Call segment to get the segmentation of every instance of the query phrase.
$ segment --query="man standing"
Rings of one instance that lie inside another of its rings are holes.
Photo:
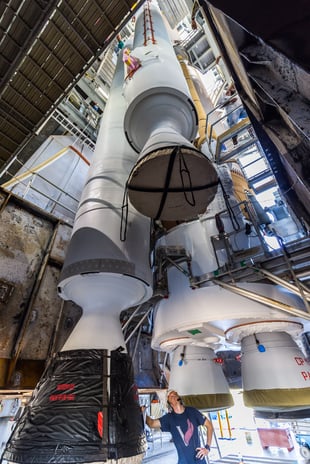
[[[213,427],[211,421],[204,416],[200,411],[195,408],[184,406],[181,398],[176,391],[170,391],[167,396],[167,401],[172,411],[157,419],[153,419],[146,415],[146,422],[149,427],[154,428],[159,428],[165,432],[170,432],[177,450],[178,456],[178,464],[193,464],[203,460],[209,454],[213,431]],[[199,426],[206,426],[207,432],[206,443],[203,445],[200,444]]]

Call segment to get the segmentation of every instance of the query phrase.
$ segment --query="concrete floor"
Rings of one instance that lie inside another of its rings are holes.
[[[214,439],[209,457],[209,464],[222,463],[233,463],[235,464],[240,463],[240,456],[242,456],[244,464],[306,464],[307,462],[300,456],[298,444],[294,440],[294,449],[291,451],[281,448],[271,447],[266,450],[262,448],[256,431],[250,431],[252,442],[250,445],[246,439],[245,430],[239,430],[234,430],[234,439]],[[174,446],[170,439],[170,433],[162,433],[158,431],[153,434],[153,442],[148,442],[148,448],[143,459],[143,463],[156,464],[177,464],[177,454]],[[216,445],[217,440],[218,446]]]

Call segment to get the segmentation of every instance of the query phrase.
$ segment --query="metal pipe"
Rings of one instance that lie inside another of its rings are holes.
[[[132,359],[132,361],[134,361],[136,354],[139,343],[141,336],[142,328],[142,324],[139,328],[139,330],[136,340],[133,352],[131,357]]]
[[[125,344],[129,343],[128,342],[132,337],[137,330],[142,324],[145,319],[151,311],[153,309],[153,305],[151,305],[149,309],[147,311],[142,317],[136,326],[130,334],[125,340]]]
[[[275,231],[274,230],[275,235],[278,240],[279,244],[282,248],[283,252],[283,256],[286,263],[293,279],[293,280],[300,291],[300,293],[304,301],[305,306],[308,312],[309,314],[310,312],[310,308],[307,300],[306,293],[303,287],[296,276],[293,268],[292,268],[290,260],[287,251],[283,242],[282,238],[278,237]]]
[[[232,292],[250,299],[254,301],[262,303],[268,306],[279,310],[294,316],[308,320],[310,320],[310,314],[307,313],[292,306],[272,299],[258,294],[227,283],[225,283],[216,279],[212,279],[215,284]]]
[[[124,331],[125,331],[127,327],[135,316],[139,311],[142,306],[142,304],[140,304],[134,311],[129,318],[125,323],[122,328],[123,330]]]
[[[299,296],[300,296],[301,293],[299,288],[287,281],[277,276],[266,270],[261,268],[257,268],[254,266],[252,266],[252,269],[261,273],[267,277],[270,280],[288,289]],[[310,299],[310,294],[309,290],[304,288],[304,297],[308,299]]]

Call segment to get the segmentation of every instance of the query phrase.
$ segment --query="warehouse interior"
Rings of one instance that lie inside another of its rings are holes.
[[[246,179],[249,190],[247,194],[248,235],[256,238],[255,244],[243,253],[235,253],[220,228],[213,243],[217,269],[214,273],[197,276],[191,270],[191,259],[184,250],[154,246],[166,234],[180,223],[175,220],[152,220],[150,234],[153,294],[143,303],[125,308],[119,315],[128,354],[132,357],[136,385],[142,392],[166,390],[169,385],[171,366],[167,350],[151,349],[154,324],[154,314],[160,301],[169,300],[168,274],[172,267],[183,273],[191,290],[212,283],[229,292],[236,283],[267,284],[279,285],[298,296],[304,307],[303,311],[284,308],[276,297],[272,304],[303,327],[297,341],[307,361],[310,355],[309,296],[310,267],[309,110],[309,34],[310,8],[305,0],[289,5],[263,1],[249,7],[241,0],[229,5],[221,0],[203,1],[158,1],[158,5],[165,18],[176,53],[191,69],[187,80],[206,85],[198,94],[197,108],[203,107],[202,137],[216,164],[227,163]],[[0,339],[0,399],[27,403],[51,360],[63,347],[82,316],[83,310],[75,301],[60,298],[60,281],[85,181],[94,156],[99,129],[104,120],[118,55],[134,32],[136,13],[149,2],[92,0],[82,1],[11,0],[0,5],[1,40],[0,45],[0,208],[1,212]],[[217,345],[216,353],[230,388],[242,388],[240,345],[229,342]],[[248,117],[228,129],[225,125],[225,114],[221,96],[232,82]],[[309,408],[303,408],[295,416],[309,418]],[[228,257],[223,267],[220,257],[223,246]],[[257,415],[272,417],[273,411],[263,411]],[[255,300],[258,295],[248,292],[245,297]],[[222,340],[223,327],[216,327]]]

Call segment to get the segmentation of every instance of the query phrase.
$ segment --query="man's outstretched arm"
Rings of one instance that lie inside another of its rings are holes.
[[[146,409],[145,406],[142,406],[141,409],[142,412],[144,417],[145,417],[145,421],[147,425],[151,428],[159,428],[161,427],[160,420],[158,419],[153,419],[145,413]]]

